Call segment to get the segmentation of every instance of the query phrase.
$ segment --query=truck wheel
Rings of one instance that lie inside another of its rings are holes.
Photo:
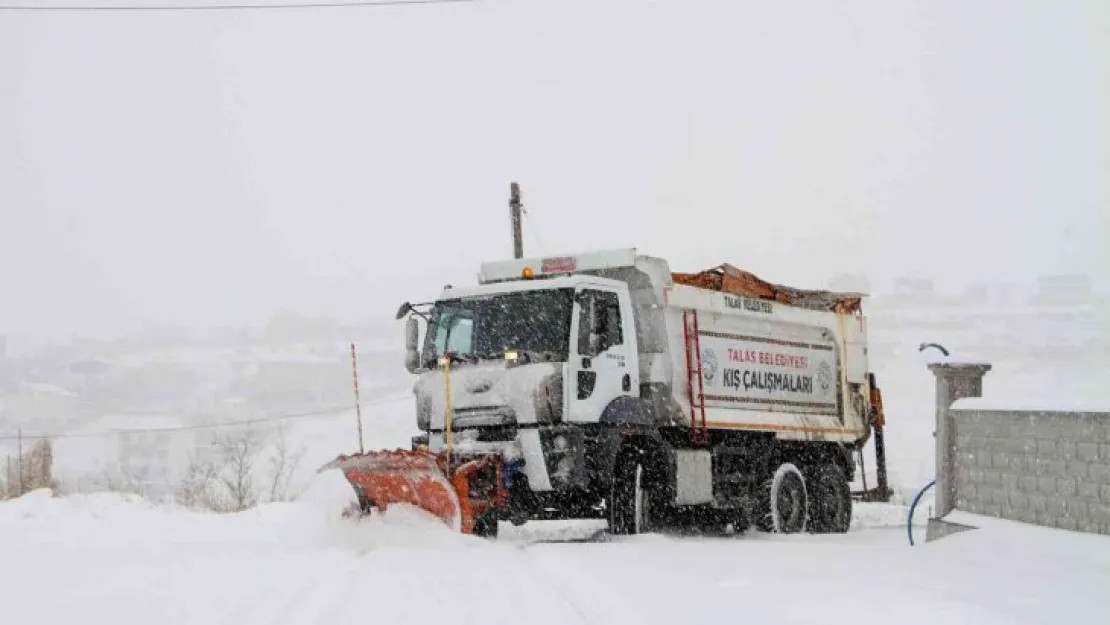
[[[497,517],[493,513],[476,517],[473,530],[473,534],[478,537],[496,539],[498,535],[499,525]]]
[[[842,468],[835,464],[824,464],[817,468],[810,481],[812,492],[810,499],[810,530],[814,533],[846,533],[850,528],[852,517],[852,504],[851,489]]]
[[[371,516],[376,504],[364,497],[361,493],[356,491],[356,501],[350,503],[341,513],[342,518],[353,519],[359,519]]]
[[[765,482],[761,494],[757,522],[759,528],[766,532],[789,534],[805,531],[807,521],[808,509],[806,482],[802,473],[793,463],[783,463],[776,470],[772,477]]]
[[[655,504],[650,469],[644,455],[633,452],[621,455],[617,462],[609,502],[609,528],[611,533],[617,535],[641,534],[651,531]]]

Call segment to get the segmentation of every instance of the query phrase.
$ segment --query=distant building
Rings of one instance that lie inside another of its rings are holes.
[[[1090,301],[1093,294],[1093,284],[1090,276],[1081,274],[1059,274],[1039,276],[1037,283],[1037,290],[1032,299],[1034,303],[1045,304],[1072,304]]]
[[[1011,284],[977,283],[967,287],[960,296],[961,301],[968,304],[1009,304],[1014,302],[1018,292],[1017,288]]]
[[[203,430],[183,429],[184,422],[175,416],[153,415],[109,414],[100,417],[82,427],[55,441],[55,456],[59,474],[64,482],[77,487],[94,485],[136,490],[157,497],[170,493],[177,484],[190,458],[209,441],[203,439]]]
[[[257,363],[255,372],[238,380],[235,390],[249,405],[265,412],[287,413],[317,409],[322,406],[335,406],[353,401],[350,364],[337,359],[294,359],[280,360],[275,358]]]

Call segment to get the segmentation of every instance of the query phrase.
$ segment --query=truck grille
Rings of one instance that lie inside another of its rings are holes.
[[[456,409],[452,417],[452,429],[461,429],[515,426],[517,422],[514,411],[507,407],[472,407]]]

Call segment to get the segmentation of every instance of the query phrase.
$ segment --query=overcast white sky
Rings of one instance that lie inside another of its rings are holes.
[[[1110,4],[1104,0],[1043,2],[864,2],[704,0],[486,0],[473,4],[314,11],[0,14],[0,286],[0,333],[109,334],[159,321],[192,325],[259,323],[280,306],[347,319],[389,317],[400,300],[430,298],[445,282],[472,282],[480,260],[510,256],[506,202],[511,179],[522,183],[528,209],[526,254],[631,246],[669,259],[677,270],[695,270],[728,261],[775,281],[818,287],[839,271],[867,274],[878,287],[903,274],[921,274],[960,285],[982,281],[1031,281],[1040,273],[1075,271],[1107,277],[1110,257]]]

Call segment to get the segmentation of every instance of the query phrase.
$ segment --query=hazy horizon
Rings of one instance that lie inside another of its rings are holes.
[[[280,308],[342,319],[388,319],[401,300],[433,297],[443,284],[472,282],[480,261],[511,256],[506,202],[510,180],[524,188],[526,255],[627,246],[667,259],[681,272],[731,262],[770,280],[819,288],[839,273],[861,274],[877,285],[918,274],[951,288],[986,282],[1032,283],[1040,274],[1085,273],[1105,290],[1110,284],[1110,7],[1096,1],[1024,5],[1003,2],[811,3],[752,4],[710,0],[676,3],[486,0],[471,4],[274,12],[0,14],[0,137],[0,202],[8,225],[0,236],[0,280],[6,285],[0,335],[114,335],[162,323],[198,327],[258,325]]]

